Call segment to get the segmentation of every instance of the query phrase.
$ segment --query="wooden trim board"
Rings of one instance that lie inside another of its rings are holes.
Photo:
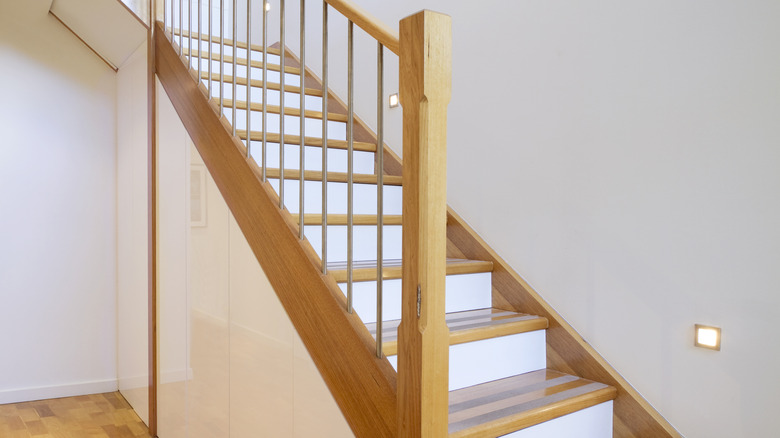
[[[155,40],[157,74],[181,119],[242,231],[329,389],[353,431],[359,437],[395,437],[396,421],[396,374],[386,358],[376,358],[375,342],[357,315],[346,312],[344,296],[332,276],[321,274],[318,258],[308,241],[297,239],[297,226],[288,212],[278,208],[277,197],[270,184],[260,180],[257,165],[247,157],[243,142],[231,135],[225,117],[219,118],[203,87],[197,80],[196,72],[187,68],[162,30],[162,23],[158,22]]]

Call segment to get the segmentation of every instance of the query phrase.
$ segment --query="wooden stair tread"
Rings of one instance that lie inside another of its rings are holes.
[[[210,38],[211,43],[217,43],[223,45],[232,47],[233,43],[233,39],[223,38],[215,35]],[[207,34],[201,34],[197,32],[193,32],[193,39],[197,40],[199,35],[202,41],[209,41],[209,37]],[[281,52],[278,48],[273,47],[267,47],[267,53],[280,56]],[[260,52],[264,51],[262,45],[251,44],[251,50]],[[248,48],[246,42],[238,41],[236,44],[238,48],[244,49]],[[188,38],[190,34],[188,30],[183,30],[183,37]],[[177,28],[173,34],[177,36],[180,34]],[[170,28],[166,29],[170,32]]]
[[[376,145],[371,143],[353,141],[353,151],[376,152]],[[340,140],[328,139],[327,143],[328,149],[337,149],[348,150],[348,142],[345,140]],[[304,143],[306,146],[319,147],[323,147],[323,139],[318,137],[307,137],[304,138]],[[300,145],[300,135],[284,135],[284,141],[286,145]],[[266,133],[266,142],[276,143],[280,143],[280,135],[277,133]],[[251,133],[251,141],[262,141],[262,131],[257,131],[253,130]],[[246,140],[247,136],[246,130],[237,130],[236,135],[243,140]]]
[[[211,57],[209,58],[208,53],[201,53],[201,59],[216,61],[220,61],[220,57],[218,53],[212,53]],[[300,75],[300,68],[287,65],[285,65],[285,72],[291,74]],[[268,63],[265,69],[278,72],[281,71],[281,65],[277,64]],[[254,68],[264,69],[263,62],[256,60],[251,60],[251,67]],[[233,56],[224,55],[222,58],[222,62],[226,64],[233,64]],[[247,58],[237,58],[235,61],[236,64],[242,66],[247,66]],[[190,56],[190,51],[185,47],[182,51],[185,56]],[[197,51],[194,51],[192,58],[196,59]]]
[[[506,378],[449,392],[449,433],[451,438],[462,437],[495,437],[528,427],[592,406],[614,399],[616,395],[616,388],[607,385],[552,370],[544,369]]]
[[[328,120],[331,121],[342,122],[346,123],[349,117],[345,114],[333,113],[328,112]],[[323,119],[323,113],[320,111],[310,110],[305,110],[305,118]],[[266,105],[266,113],[277,114],[281,114],[281,107],[274,105]],[[300,108],[295,108],[285,107],[285,115],[294,116],[300,116]],[[263,108],[262,103],[254,102],[251,105],[251,111],[256,111],[261,112]],[[247,105],[245,101],[238,100],[236,103],[236,109],[247,110]],[[223,99],[223,105],[226,107],[232,108],[233,103],[231,99]]]
[[[475,273],[492,272],[493,262],[461,259],[447,259],[447,275],[453,275]],[[377,279],[376,259],[366,261],[353,261],[353,281],[372,281]],[[391,260],[383,260],[383,279],[401,279],[402,267],[400,258]],[[340,261],[328,263],[328,270],[335,278],[337,282],[347,282],[347,262]]]
[[[356,214],[353,217],[353,225],[371,225],[376,226],[378,222],[378,215]],[[347,225],[347,214],[327,214],[327,221],[328,225],[338,225],[342,226]],[[304,225],[322,225],[323,217],[321,214],[304,214]],[[383,225],[402,225],[402,215],[383,215]],[[299,221],[299,214],[291,214],[296,223]]]
[[[212,72],[210,76],[207,71],[201,71],[201,79],[207,80],[211,79],[213,81],[219,81],[220,77],[219,72]],[[308,87],[304,89],[306,95],[322,97],[322,88],[310,88]],[[285,92],[296,93],[300,93],[300,87],[286,84],[285,87]],[[263,88],[263,80],[252,79],[250,82],[250,86],[256,88]],[[279,91],[281,87],[279,83],[269,81],[267,84],[268,90],[275,90]],[[237,85],[247,85],[247,79],[239,76],[236,80]],[[233,79],[232,75],[223,75],[223,79],[224,83],[232,83]]]
[[[354,184],[377,184],[377,175],[369,174],[360,174],[354,173],[352,179]],[[348,174],[343,172],[327,172],[327,182],[347,183],[348,178]],[[383,184],[387,186],[402,186],[402,176],[384,175]],[[304,171],[304,180],[309,181],[322,181],[322,171]],[[293,180],[300,179],[300,171],[296,169],[284,169],[284,180]],[[266,168],[266,177],[277,179],[280,177],[280,170],[277,168]]]
[[[486,308],[445,314],[446,322],[450,330],[449,343],[453,345],[514,334],[546,329],[548,325],[547,319],[542,317],[494,308]],[[383,338],[382,347],[385,355],[390,356],[397,354],[397,333],[401,320],[383,321]],[[376,323],[365,324],[372,335],[376,337]]]

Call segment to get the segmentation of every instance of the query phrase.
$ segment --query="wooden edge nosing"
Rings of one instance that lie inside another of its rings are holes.
[[[466,429],[450,434],[450,438],[490,438],[503,435],[548,421],[556,419],[568,414],[615,399],[616,389],[608,386],[597,390],[533,409],[514,416],[509,416],[496,421]]]
[[[115,72],[118,72],[118,68],[106,58],[98,52],[62,20],[51,10],[49,10],[49,14],[50,14],[88,48],[98,57],[110,68]]]

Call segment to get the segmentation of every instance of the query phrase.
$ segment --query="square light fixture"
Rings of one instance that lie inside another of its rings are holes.
[[[399,106],[399,97],[398,93],[394,93],[389,96],[389,107],[392,108]]]
[[[720,351],[721,347],[721,328],[717,327],[695,324],[695,335],[694,346]]]
[[[265,4],[265,9],[266,11],[270,11],[271,10],[271,6],[270,2],[266,1]]]

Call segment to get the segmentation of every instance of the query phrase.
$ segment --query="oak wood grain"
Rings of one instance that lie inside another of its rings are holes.
[[[331,6],[339,12],[393,52],[399,55],[399,38],[398,33],[370,14],[364,9],[353,2],[349,0],[324,0]]]
[[[196,72],[186,67],[170,42],[158,31],[155,38],[157,73],[177,112],[254,253],[324,380],[354,433],[361,437],[391,437],[396,433],[396,381],[393,369],[387,360],[376,357],[374,340],[357,316],[346,312],[343,296],[332,276],[322,275],[319,266],[319,259],[308,241],[297,239],[297,226],[287,210],[280,210],[275,192],[269,183],[261,181],[259,169],[252,158],[247,158],[244,145],[238,138],[230,135],[226,118],[217,118],[214,106],[207,98],[205,86],[198,85]],[[162,23],[157,22],[158,30],[162,29]]]
[[[398,332],[398,436],[414,438],[438,438],[447,436],[448,403],[449,331],[445,321],[445,280],[447,271],[446,254],[446,154],[447,108],[451,93],[451,18],[431,11],[422,11],[402,20],[400,24],[400,98],[403,109],[403,215],[404,219],[403,242],[402,317]]]

